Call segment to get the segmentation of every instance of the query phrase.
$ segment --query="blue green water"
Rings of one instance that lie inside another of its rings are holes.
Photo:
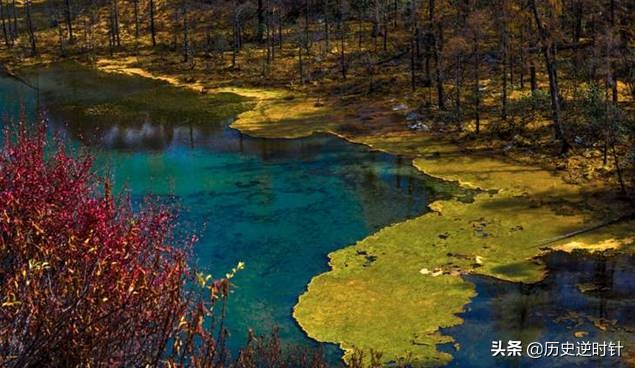
[[[631,255],[590,255],[582,253],[569,254],[558,252],[544,258],[550,273],[544,281],[531,285],[505,282],[485,277],[469,277],[469,281],[475,282],[477,294],[461,316],[464,320],[463,324],[443,330],[445,334],[453,336],[461,348],[457,349],[450,345],[441,348],[455,356],[450,367],[625,367],[632,366],[635,324],[635,257]],[[549,342],[579,344],[586,343],[620,342],[624,347],[619,356],[607,353],[603,356],[562,356],[560,348],[557,357],[529,358],[525,352],[519,357],[491,356],[492,340],[510,341],[521,341],[525,347],[532,342],[544,343]]]
[[[77,65],[64,64],[26,73],[32,88],[15,79],[0,77],[0,114],[5,121],[18,119],[22,115],[33,122],[43,110],[51,132],[63,136],[74,147],[90,150],[96,157],[96,170],[112,178],[116,190],[128,192],[136,204],[148,193],[180,206],[178,234],[198,234],[201,239],[196,248],[194,263],[219,277],[242,260],[248,266],[234,278],[236,286],[228,304],[227,324],[232,334],[230,345],[235,348],[245,341],[248,328],[265,335],[277,326],[285,344],[323,347],[333,364],[338,361],[339,350],[332,345],[318,344],[307,338],[291,317],[293,306],[311,278],[327,269],[327,253],[358,241],[383,226],[423,213],[431,199],[453,196],[468,198],[452,184],[432,179],[414,170],[407,159],[376,152],[326,135],[290,140],[254,139],[227,127],[237,113],[250,107],[250,102],[231,94],[204,97],[145,79],[103,74]],[[635,258],[622,256],[588,256],[557,253],[544,258],[550,275],[542,282],[531,285],[502,282],[491,278],[468,276],[478,293],[461,315],[465,323],[441,331],[457,342],[439,347],[454,356],[451,367],[510,367],[629,366],[623,358],[504,358],[491,356],[491,340],[537,342],[621,341],[626,346],[625,353],[633,359],[635,308]],[[583,331],[588,335],[578,338],[574,333]]]
[[[65,65],[31,72],[29,81],[37,90],[11,79],[0,79],[0,113],[15,118],[23,106],[32,119],[38,110],[45,110],[51,130],[66,137],[74,145],[88,148],[95,154],[97,169],[111,176],[116,189],[128,191],[135,202],[148,194],[172,198],[180,207],[180,231],[198,233],[201,239],[196,248],[196,263],[215,275],[220,276],[242,260],[247,266],[234,280],[236,286],[228,304],[226,321],[232,336],[231,345],[236,346],[245,340],[248,327],[264,334],[278,326],[283,343],[313,345],[292,318],[292,308],[312,277],[327,270],[327,253],[358,241],[385,226],[425,212],[427,203],[436,198],[454,196],[456,187],[418,173],[406,159],[376,152],[327,135],[292,140],[274,140],[250,138],[227,126],[235,114],[249,107],[249,102],[232,95],[204,97],[140,78],[106,75],[76,66]],[[339,353],[331,346],[323,346],[333,355]]]

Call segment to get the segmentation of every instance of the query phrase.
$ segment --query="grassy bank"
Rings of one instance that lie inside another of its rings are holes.
[[[357,49],[355,38],[347,39],[345,58],[361,59],[345,78],[338,78],[338,49],[314,48],[307,68],[324,77],[298,76],[297,54],[306,46],[291,42],[281,45],[274,62],[269,63],[262,44],[246,45],[234,63],[228,51],[194,54],[184,63],[176,42],[151,48],[146,39],[132,47],[102,48],[80,51],[67,44],[67,56],[59,57],[56,44],[57,28],[40,31],[41,48],[37,57],[27,57],[14,50],[3,50],[1,58],[12,69],[70,58],[105,71],[155,78],[192,91],[199,99],[228,92],[252,99],[254,108],[239,115],[231,126],[248,135],[273,138],[299,138],[323,131],[383,151],[411,158],[415,166],[426,174],[483,191],[470,203],[443,201],[431,203],[432,213],[384,229],[359,242],[329,254],[331,270],[314,278],[294,309],[294,316],[308,335],[318,340],[341,344],[350,362],[355,350],[382,351],[382,361],[407,359],[426,367],[450,362],[451,355],[437,351],[436,344],[452,341],[450,336],[443,336],[438,329],[462,323],[458,315],[474,295],[474,286],[461,277],[466,274],[485,275],[511,281],[528,283],[542,280],[545,271],[540,256],[551,249],[632,252],[634,243],[634,221],[628,218],[613,224],[607,223],[630,215],[632,201],[620,193],[614,159],[604,162],[601,146],[578,144],[567,156],[561,156],[553,136],[544,92],[549,88],[547,75],[537,72],[537,94],[512,82],[508,98],[509,116],[501,118],[499,108],[501,84],[493,72],[479,81],[483,91],[479,134],[472,113],[456,116],[451,109],[434,106],[434,85],[410,89],[407,62],[397,46],[382,55],[368,38]],[[562,98],[573,106],[578,92],[591,88],[562,77]],[[633,111],[633,102],[623,83],[617,83],[620,105],[628,113]],[[404,115],[413,111],[420,115],[426,129],[410,129]],[[585,117],[572,109],[564,111],[571,130]],[[631,139],[615,147],[616,157],[626,157],[632,149]],[[408,29],[395,32],[395,44],[409,44]],[[169,40],[170,13],[164,12],[162,39]],[[402,55],[398,61],[379,64],[384,56],[392,58],[393,54]],[[623,172],[628,186],[632,186],[632,170]],[[450,91],[454,82],[449,78],[439,84]],[[471,96],[464,90],[457,100],[467,101]],[[302,33],[285,28],[285,37]],[[132,45],[133,39],[124,34],[124,44]],[[130,109],[135,109],[140,101],[130,100]],[[360,29],[371,28],[364,21]],[[166,104],[183,103],[166,100]]]
[[[308,335],[318,340],[340,344],[347,352],[345,359],[350,359],[355,350],[382,351],[384,361],[408,359],[425,366],[447,363],[452,357],[436,350],[436,344],[452,341],[450,337],[441,335],[438,329],[462,323],[458,315],[474,294],[474,286],[460,277],[467,273],[491,276],[505,280],[528,283],[542,280],[545,270],[539,256],[553,249],[572,251],[576,250],[632,252],[635,240],[632,231],[635,222],[628,220],[594,228],[629,213],[629,202],[619,200],[600,182],[587,185],[574,182],[567,170],[550,169],[548,165],[530,164],[531,155],[506,154],[475,142],[468,144],[432,133],[415,132],[405,127],[399,114],[370,104],[328,105],[315,104],[315,100],[287,90],[246,87],[223,87],[214,89],[210,86],[196,85],[161,75],[155,77],[171,81],[175,85],[198,90],[231,92],[255,99],[255,108],[240,115],[231,126],[253,136],[284,138],[304,137],[319,132],[330,132],[350,141],[364,144],[376,149],[413,158],[413,165],[427,174],[483,190],[472,203],[441,201],[433,203],[431,213],[384,229],[358,243],[329,254],[331,271],[315,277],[295,308],[294,315]],[[99,64],[104,70],[151,76],[145,71],[102,60]],[[354,113],[363,107],[365,114],[361,118]]]

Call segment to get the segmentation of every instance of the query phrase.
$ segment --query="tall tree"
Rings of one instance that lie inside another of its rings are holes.
[[[16,0],[11,0],[11,10],[13,21],[12,31],[13,39],[16,39],[18,36],[18,26],[17,13]]]
[[[327,53],[330,52],[330,7],[329,0],[323,0],[323,4],[324,26],[324,32],[325,46],[325,50]]]
[[[7,48],[11,48],[12,44],[10,37],[9,31],[5,20],[4,1],[0,0],[0,17],[5,45]]]
[[[508,55],[509,40],[507,20],[507,8],[508,0],[500,0],[498,7],[499,34],[500,36],[500,54],[501,78],[502,76],[501,85],[501,117],[503,120],[507,119],[507,107],[508,93],[507,89],[508,85],[508,65],[509,53]]]
[[[113,30],[112,28],[114,39],[114,43],[117,47],[121,47],[120,33],[119,10],[118,0],[111,0],[112,18],[112,24]]]
[[[442,53],[444,44],[443,35],[443,25],[441,19],[437,17],[435,6],[435,0],[429,0],[429,12],[430,26],[432,30],[433,40],[433,57],[435,64],[435,81],[437,93],[437,103],[440,110],[445,110],[445,98],[443,82],[442,70],[440,54]]]
[[[156,40],[155,17],[155,0],[149,0],[149,14],[150,30],[151,36],[152,46],[155,47],[157,43]]]
[[[486,30],[486,26],[489,16],[483,11],[474,11],[467,17],[467,25],[468,31],[471,37],[473,61],[474,95],[474,108],[475,128],[476,134],[480,133],[481,109],[481,88],[480,81],[481,77],[480,73],[481,65],[481,44],[483,36],[483,32]]]
[[[413,0],[411,3],[411,18],[410,41],[410,45],[409,49],[410,53],[410,80],[411,88],[413,92],[416,90],[417,85],[416,77],[417,79],[416,70],[416,46],[418,35],[417,8],[417,3]]]
[[[346,24],[344,21],[345,14],[344,11],[344,0],[338,0],[337,8],[338,6],[337,17],[337,28],[339,33],[340,45],[339,49],[340,53],[339,54],[340,72],[343,79],[347,79],[348,64],[345,51],[346,39]]]
[[[135,41],[135,49],[137,49],[140,35],[140,29],[139,8],[139,0],[132,0],[133,2],[133,7],[134,23],[135,29],[134,33]]]
[[[37,41],[34,29],[32,18],[32,4],[31,0],[26,0],[24,5],[27,30],[30,42],[31,55],[37,55]]]
[[[462,113],[461,98],[463,79],[463,72],[464,56],[468,49],[467,41],[461,36],[456,35],[448,40],[446,50],[446,57],[451,60],[454,66],[454,95],[455,105],[454,118],[460,130],[461,129]]]
[[[265,22],[265,11],[263,3],[263,0],[257,0],[257,39],[260,43],[264,40]]]
[[[183,27],[183,62],[189,61],[190,49],[189,21],[188,6],[188,0],[182,0],[181,5],[182,5]]]
[[[71,4],[70,0],[64,0],[65,6],[65,18],[69,42],[72,43],[74,42],[73,32],[72,21],[72,13]]]
[[[548,74],[553,126],[555,138],[560,140],[561,144],[561,153],[565,154],[570,150],[570,145],[564,134],[561,117],[561,109],[560,94],[556,66],[556,45],[551,34],[543,22],[543,18],[536,4],[536,0],[529,0],[529,5],[533,14],[541,44],[541,51],[543,55]],[[550,9],[553,13],[556,9]],[[548,3],[546,6],[550,6]]]

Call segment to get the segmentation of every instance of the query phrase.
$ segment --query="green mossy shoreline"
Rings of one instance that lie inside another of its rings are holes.
[[[454,341],[451,337],[442,335],[438,330],[462,323],[458,315],[475,294],[474,285],[460,277],[465,274],[478,274],[514,282],[533,283],[544,279],[545,269],[540,257],[552,249],[584,249],[592,251],[614,249],[631,253],[634,244],[633,221],[612,225],[559,241],[551,240],[618,216],[626,209],[621,206],[590,205],[593,195],[580,186],[567,183],[560,174],[493,154],[468,152],[442,138],[410,132],[391,124],[395,117],[384,119],[392,129],[375,135],[341,111],[330,114],[301,100],[282,99],[261,101],[255,109],[239,116],[232,126],[244,133],[262,137],[297,138],[320,132],[329,132],[348,140],[390,153],[415,157],[412,164],[425,174],[449,181],[457,181],[462,187],[484,190],[470,204],[454,200],[433,202],[430,206],[433,211],[420,217],[387,227],[357,243],[329,254],[331,270],[313,278],[294,310],[294,317],[309,336],[319,341],[339,344],[345,351],[344,361],[348,361],[355,350],[362,350],[367,358],[371,350],[381,352],[384,362],[407,361],[416,366],[438,366],[451,362],[451,355],[437,350],[435,345]],[[361,126],[355,133],[350,133],[353,124]],[[280,110],[289,112],[280,120]]]
[[[329,254],[331,270],[313,278],[293,311],[294,317],[309,336],[319,341],[339,344],[345,351],[344,359],[348,361],[355,350],[380,351],[385,362],[406,360],[416,366],[438,366],[451,362],[451,355],[437,350],[436,344],[452,342],[452,338],[441,334],[438,329],[462,323],[458,315],[475,294],[474,285],[461,277],[469,273],[490,276],[509,281],[531,283],[544,279],[545,269],[539,257],[552,249],[586,249],[591,251],[613,249],[631,253],[635,247],[634,221],[623,222],[555,242],[549,240],[621,215],[628,209],[623,205],[598,203],[591,192],[578,185],[566,183],[561,174],[487,153],[466,152],[460,147],[441,138],[409,131],[394,113],[380,114],[370,126],[353,115],[350,108],[317,106],[310,99],[292,95],[283,90],[237,87],[222,87],[209,92],[230,92],[256,101],[252,109],[239,115],[231,126],[245,134],[267,138],[297,138],[323,132],[382,151],[414,158],[413,165],[426,174],[448,181],[455,181],[467,188],[484,190],[470,204],[455,200],[439,201],[430,204],[432,212],[410,220],[387,227],[355,244]],[[147,76],[146,71],[103,63],[99,66],[104,70]],[[151,76],[181,87],[199,90],[200,85],[184,83],[167,76]]]
[[[83,121],[88,120],[97,125],[101,123],[111,124],[114,118],[122,125],[138,125],[147,119],[165,124],[170,122],[210,124],[224,124],[227,119],[251,109],[255,105],[251,98],[228,92],[221,92],[206,96],[174,86],[165,81],[106,72],[72,61],[40,66],[31,66],[20,70],[27,80],[53,103],[47,108],[54,109],[61,114],[77,117],[71,120]]]

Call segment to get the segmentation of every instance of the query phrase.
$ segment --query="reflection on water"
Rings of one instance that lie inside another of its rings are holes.
[[[461,347],[457,350],[451,346],[445,346],[444,350],[453,354],[455,358],[451,366],[462,367],[567,367],[577,366],[612,367],[633,366],[635,342],[633,335],[635,327],[635,256],[595,256],[579,254],[553,253],[545,258],[550,273],[543,282],[531,285],[508,283],[484,277],[468,277],[475,284],[478,295],[460,316],[466,320],[463,324],[443,331],[453,336]],[[622,357],[544,357],[540,359],[531,359],[525,356],[518,358],[494,358],[491,353],[492,339],[506,342],[510,340],[522,341],[524,346],[531,342],[557,342],[564,343],[621,341],[624,346]]]
[[[235,114],[246,108],[239,97],[229,95],[206,97],[170,88],[156,81],[120,76],[108,76],[83,67],[63,65],[37,71],[30,77],[39,93],[15,80],[0,77],[0,116],[16,119],[22,110],[31,121],[40,107],[49,111],[50,128],[73,143],[88,147],[95,153],[97,169],[110,174],[117,189],[127,189],[136,202],[148,194],[174,197],[182,208],[179,231],[201,235],[196,254],[197,264],[218,276],[242,260],[248,267],[235,278],[236,288],[230,300],[227,323],[232,333],[232,347],[244,341],[248,327],[265,334],[277,325],[285,342],[313,346],[291,318],[292,308],[311,277],[327,269],[326,253],[353,243],[382,227],[425,212],[427,203],[437,198],[467,195],[451,185],[422,175],[411,167],[409,160],[377,152],[326,135],[292,140],[263,140],[245,136],[227,126]],[[476,286],[478,294],[462,315],[466,323],[442,331],[456,338],[458,345],[441,347],[454,355],[453,367],[487,367],[626,366],[625,360],[609,359],[492,358],[490,340],[551,341],[561,342],[622,340],[628,354],[632,347],[635,316],[635,257],[592,257],[557,253],[546,257],[550,273],[544,282],[532,285],[514,284],[481,277],[468,277]],[[322,345],[333,358],[339,354],[334,346]]]
[[[40,107],[49,111],[50,127],[74,144],[81,144],[95,152],[97,168],[111,175],[115,188],[128,190],[136,201],[146,195],[174,196],[183,209],[180,216],[181,230],[199,233],[201,240],[196,249],[197,264],[219,277],[240,260],[248,266],[235,278],[236,288],[230,300],[227,323],[232,333],[232,346],[244,342],[248,327],[265,334],[278,325],[283,341],[299,344],[313,344],[302,332],[291,317],[292,308],[311,277],[326,270],[328,252],[356,242],[382,227],[425,212],[431,200],[457,194],[454,186],[418,173],[407,160],[367,149],[329,136],[316,136],[305,139],[275,140],[253,139],[227,127],[233,116],[246,106],[236,95],[204,97],[190,92],[179,91],[158,82],[122,76],[108,77],[87,68],[64,65],[33,72],[30,79],[39,89],[39,94],[13,80],[0,78],[0,113],[15,117],[23,103],[31,115]]]

